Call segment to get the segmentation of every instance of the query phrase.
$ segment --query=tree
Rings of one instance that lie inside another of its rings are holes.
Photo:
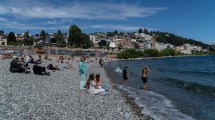
[[[60,29],[59,29],[57,34],[57,38],[58,38],[62,39],[63,37],[63,35]]]
[[[72,25],[69,29],[69,35],[80,35],[82,33],[80,28],[78,26],[74,25]]]
[[[23,42],[24,40],[24,45],[29,45],[29,43],[28,43],[30,40],[29,32],[25,32],[23,36],[24,38]]]
[[[78,26],[74,25],[72,25],[69,29],[69,33],[68,42],[69,46],[77,47],[82,48],[88,48],[93,46],[93,44],[88,35],[84,33],[82,33],[80,28]]]
[[[31,37],[30,38],[30,39],[27,44],[28,45],[30,46],[33,45],[35,41],[33,36]]]
[[[46,38],[46,32],[43,30],[41,30],[40,35],[40,37],[44,42]]]
[[[60,29],[59,28],[57,35],[57,43],[59,47],[65,47],[66,45],[66,41],[65,41],[62,33]]]
[[[4,31],[2,30],[0,30],[0,35],[4,35]]]
[[[69,35],[68,40],[69,46],[78,47],[80,47],[81,40],[82,40],[80,36],[82,33],[81,34],[81,30],[78,26],[74,25],[71,25],[69,29]]]
[[[165,49],[160,52],[161,57],[162,56],[173,56],[177,55],[177,52],[175,50],[168,48]]]
[[[113,34],[116,35],[118,34],[118,31],[116,29]]]
[[[92,42],[87,34],[83,33],[83,35],[82,33],[80,37],[81,39],[80,47],[85,49],[89,48],[93,46],[93,42]]]
[[[122,51],[122,52],[117,54],[117,56],[119,59],[123,59],[134,58],[143,57],[144,55],[145,54],[141,51],[137,51],[134,49],[128,49],[124,51]]]
[[[147,34],[148,34],[148,31],[145,27],[144,29],[144,33]]]
[[[111,37],[115,36],[114,35],[114,33],[112,32],[107,32],[106,36]]]
[[[7,44],[9,45],[13,45],[17,43],[16,37],[14,33],[12,32],[11,31],[8,35],[7,40]]]
[[[143,31],[141,27],[138,31],[138,33],[143,33]]]
[[[57,39],[55,38],[51,38],[51,43],[57,43]]]
[[[149,57],[158,57],[159,55],[159,53],[157,49],[146,49],[144,52],[144,54],[148,56]]]

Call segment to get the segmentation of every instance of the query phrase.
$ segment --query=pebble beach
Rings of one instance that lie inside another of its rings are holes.
[[[126,93],[123,92],[114,87],[114,85],[108,77],[103,67],[101,67],[96,63],[87,63],[88,69],[88,75],[92,73],[101,75],[102,84],[106,84],[111,87],[109,87],[109,95],[93,95],[89,94],[84,90],[79,90],[79,84],[80,78],[78,70],[78,62],[74,61],[70,61],[76,69],[75,70],[67,69],[62,68],[66,63],[56,63],[53,58],[53,61],[42,62],[41,66],[46,66],[51,63],[59,66],[60,70],[54,71],[47,70],[50,74],[50,76],[46,75],[34,75],[32,68],[33,64],[30,64],[31,69],[31,73],[27,74],[23,73],[12,73],[9,71],[10,63],[12,59],[8,60],[0,60],[0,120],[35,120],[33,119],[40,120],[148,120],[152,118],[138,113],[138,108],[132,104],[132,99],[126,97]]]

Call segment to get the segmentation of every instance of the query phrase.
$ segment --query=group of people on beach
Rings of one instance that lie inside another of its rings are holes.
[[[143,76],[141,78],[143,82],[143,89],[146,90],[147,90],[148,87],[147,78],[149,71],[149,67],[145,66],[142,70],[141,76]],[[129,67],[125,66],[123,70],[123,75],[124,85],[127,86],[128,84],[128,73],[127,68]]]
[[[83,56],[80,58],[79,67],[79,73],[81,77],[80,85],[80,89],[85,90],[85,89],[89,92],[87,93],[94,94],[100,94],[104,95],[108,93],[107,92],[108,89],[106,85],[102,85],[101,82],[100,78],[100,74],[96,74],[96,75],[92,73],[92,74],[89,75],[88,79],[86,79],[87,77],[87,66],[85,62],[86,58],[87,57]]]
[[[56,70],[60,70],[58,66],[59,65],[48,64],[47,67],[45,66],[38,65],[43,63],[41,62],[47,61],[45,62],[49,61],[53,61],[49,58],[48,59],[48,55],[45,55],[44,60],[43,60],[41,55],[37,55],[39,56],[34,60],[34,58],[30,55],[22,55],[18,57],[16,57],[11,61],[10,66],[10,72],[16,73],[15,72],[21,73],[25,72],[23,73],[30,73],[30,68],[28,64],[31,63],[29,64],[34,64],[32,69],[33,69],[34,74],[43,75],[50,75],[50,73],[48,72],[46,72],[46,68],[53,71],[54,73],[55,71]],[[64,68],[75,70],[75,68],[67,61]],[[64,60],[63,56],[62,58],[61,56],[61,60]]]
[[[12,55],[8,53],[4,54],[3,53],[0,57],[2,60],[9,59],[13,58],[12,57]]]

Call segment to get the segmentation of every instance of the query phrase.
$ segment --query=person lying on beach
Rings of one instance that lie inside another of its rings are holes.
[[[55,65],[55,66],[52,64],[48,64],[47,67],[49,70],[60,70],[58,67],[58,65]]]
[[[48,72],[46,72],[46,68],[41,66],[38,66],[36,63],[33,67],[33,70],[34,74],[41,75],[50,75],[50,73]]]
[[[75,67],[72,66],[72,64],[69,64],[68,60],[65,65],[65,67],[63,67],[63,68],[75,70]]]
[[[95,75],[94,74],[90,74],[86,84],[86,88],[88,92],[88,93],[93,94],[100,95],[98,94],[105,95],[107,94],[105,90],[101,88],[99,88],[96,84],[95,79]]]
[[[95,83],[96,81],[96,86],[98,86],[98,88],[105,89],[103,90],[108,91],[108,86],[106,85],[102,85],[101,79],[100,78],[100,74],[96,74],[96,78]]]

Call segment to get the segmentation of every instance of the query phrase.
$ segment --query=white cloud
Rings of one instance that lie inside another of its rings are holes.
[[[44,23],[44,24],[48,24],[57,25],[65,23],[65,22],[70,23],[73,21],[69,19],[62,19],[60,20],[50,20]]]
[[[42,30],[40,29],[49,30],[57,30],[59,29],[68,30],[70,26],[65,26],[67,25],[63,26],[58,27],[60,26],[40,26],[31,24],[21,23],[14,21],[7,20],[3,18],[0,18],[0,22],[1,20],[0,25],[1,27],[6,28],[21,30]]]
[[[116,25],[111,24],[107,25],[91,25],[79,26],[83,29],[97,29],[112,30],[127,31],[136,31],[140,28],[147,28],[149,30],[156,30],[153,28],[145,27],[141,26],[137,26],[125,25]]]
[[[0,18],[1,23],[2,22],[6,22],[8,20],[5,18]]]
[[[0,15],[5,15],[7,14],[18,17],[33,18],[73,18],[94,19],[124,19],[136,17],[145,17],[153,15],[162,10],[166,8],[158,7],[145,7],[138,5],[123,3],[119,4],[107,3],[101,3],[97,2],[92,3],[88,2],[79,3],[78,1],[74,2],[67,2],[67,4],[60,4],[56,5],[51,2],[42,4],[44,2],[42,1],[31,1],[25,0],[24,2],[15,0],[15,1],[8,2],[7,4],[1,4],[0,7]]]

